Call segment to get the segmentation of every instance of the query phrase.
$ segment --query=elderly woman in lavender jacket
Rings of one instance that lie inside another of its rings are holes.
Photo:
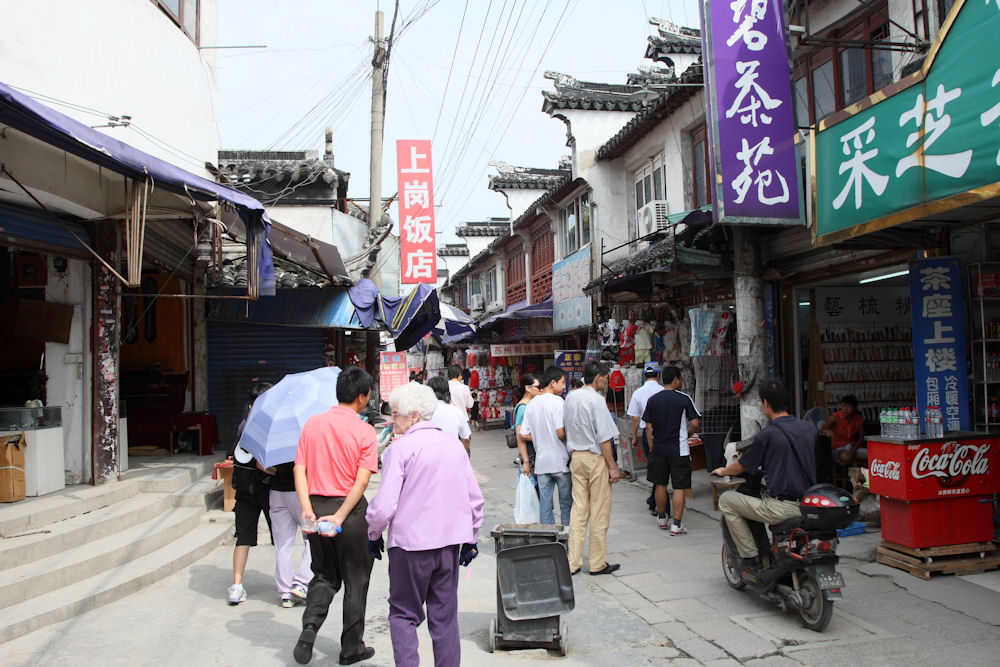
[[[460,636],[457,615],[458,564],[468,565],[477,554],[478,531],[483,520],[484,500],[463,445],[455,436],[444,432],[430,420],[438,404],[434,391],[424,385],[409,383],[394,390],[389,398],[394,429],[400,436],[385,450],[379,490],[367,509],[369,549],[372,556],[379,559],[385,546],[381,533],[388,527],[390,629],[396,666],[419,665],[417,628],[426,616],[437,667],[458,667],[460,663]]]

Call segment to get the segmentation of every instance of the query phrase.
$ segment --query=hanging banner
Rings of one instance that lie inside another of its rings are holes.
[[[431,140],[397,140],[398,199],[400,226],[400,260],[401,284],[437,283],[437,265],[432,176]]]
[[[918,409],[922,421],[929,405],[940,408],[943,414],[945,431],[970,430],[969,393],[966,356],[965,315],[961,266],[959,258],[936,258],[910,262],[910,287],[911,291],[915,372]]]
[[[555,353],[557,344],[554,342],[547,342],[543,343],[494,344],[490,345],[490,356],[496,357],[505,356],[549,356]]]
[[[957,1],[919,71],[820,123],[812,138],[812,173],[816,183],[813,199],[816,238],[823,243],[834,242],[1000,196],[1000,60],[996,56],[996,43],[1000,30],[1000,3]]]
[[[397,387],[405,385],[408,381],[407,352],[382,351],[380,355],[379,380],[380,398],[387,401],[389,394]]]
[[[801,195],[799,161],[795,142],[796,130],[782,0],[742,0],[737,2],[704,0],[701,9],[703,49],[707,92],[706,96],[712,151],[715,214],[718,221],[739,223],[776,224],[804,223],[803,200]]]
[[[552,324],[553,331],[565,331],[588,326],[592,323],[591,298],[583,293],[583,288],[591,279],[590,245],[585,247],[553,265],[552,272],[553,315]]]

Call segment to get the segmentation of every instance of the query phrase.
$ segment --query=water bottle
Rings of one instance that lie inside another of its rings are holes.
[[[911,426],[910,407],[904,406],[901,410],[901,415],[900,422],[901,426],[900,430],[901,432],[899,437],[903,439],[907,439],[911,438]]]
[[[310,520],[302,525],[302,529],[303,533],[312,534],[319,534],[328,537],[334,537],[342,531],[341,526],[335,526],[331,521],[322,521]]]
[[[886,408],[882,408],[879,414],[880,431],[880,435],[884,437],[887,435],[888,423],[888,411]]]
[[[893,438],[898,437],[898,410],[895,408],[890,408],[888,412],[888,431],[887,436]]]
[[[911,412],[911,426],[912,438],[916,439],[920,438],[921,432],[920,422],[921,423],[918,407],[914,407]]]

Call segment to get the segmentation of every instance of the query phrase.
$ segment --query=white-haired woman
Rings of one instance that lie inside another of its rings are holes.
[[[434,392],[425,385],[410,383],[394,389],[389,398],[394,429],[400,435],[384,453],[380,487],[367,509],[369,552],[379,560],[385,547],[381,533],[391,524],[388,548],[390,568],[389,622],[396,665],[415,665],[419,663],[417,629],[426,616],[434,648],[435,666],[460,666],[460,636],[457,615],[458,564],[468,565],[477,554],[478,531],[483,519],[483,499],[464,447],[456,436],[443,432],[431,419],[439,404]]]

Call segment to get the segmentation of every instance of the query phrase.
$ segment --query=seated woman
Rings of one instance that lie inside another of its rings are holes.
[[[867,450],[864,446],[864,431],[863,418],[858,411],[858,400],[852,395],[845,395],[841,402],[841,409],[831,414],[819,432],[829,437],[832,445],[832,453],[834,461],[848,466],[853,465],[867,465]]]

